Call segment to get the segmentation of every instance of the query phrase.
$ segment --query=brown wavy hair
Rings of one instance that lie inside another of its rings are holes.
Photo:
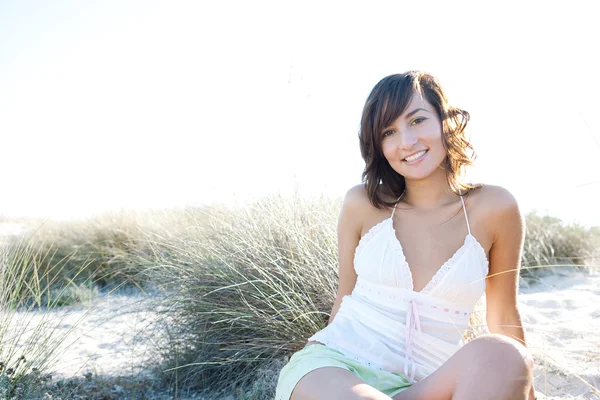
[[[442,124],[442,142],[447,152],[445,167],[447,181],[452,191],[457,194],[463,194],[481,185],[469,185],[460,180],[464,167],[472,164],[476,156],[473,148],[464,135],[470,116],[467,111],[449,105],[446,95],[437,79],[430,74],[420,71],[409,71],[404,73],[387,76],[378,82],[369,95],[363,109],[359,134],[360,151],[365,163],[362,179],[372,204],[380,210],[395,203],[384,200],[382,191],[395,199],[401,195],[405,188],[405,179],[390,166],[382,151],[382,130],[393,123],[405,110],[414,94],[418,94],[434,107]]]

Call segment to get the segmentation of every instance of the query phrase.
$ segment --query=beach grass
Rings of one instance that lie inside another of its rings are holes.
[[[48,254],[40,254],[40,249],[31,246],[32,242],[20,238],[7,245],[0,246],[0,399],[11,399],[34,398],[41,395],[43,388],[51,378],[48,373],[58,361],[61,347],[67,345],[72,338],[72,328],[64,329],[65,321],[69,320],[68,327],[75,327],[78,321],[70,318],[67,310],[61,309],[60,296],[70,291],[70,285],[60,285],[56,292],[57,296],[50,296],[50,287],[54,287],[55,283],[48,275],[39,270],[38,260],[47,258]],[[50,271],[61,267],[59,262],[57,265],[48,264]]]
[[[15,310],[25,303],[28,307],[51,307],[88,301],[104,288],[118,288],[126,285],[152,292],[160,318],[155,322],[160,335],[155,341],[153,363],[148,365],[166,390],[177,396],[193,393],[203,393],[204,398],[268,398],[273,395],[279,370],[293,352],[303,347],[307,338],[326,325],[337,289],[337,263],[336,222],[342,201],[323,198],[270,196],[251,204],[237,207],[218,205],[172,210],[112,213],[85,221],[71,222],[46,221],[38,234],[27,237],[27,262],[14,263],[13,279],[5,279],[10,296],[3,300],[7,309]],[[599,264],[600,229],[564,223],[558,219],[533,212],[526,216],[527,232],[521,270],[522,281],[531,285],[544,276],[566,270],[591,271]],[[475,336],[483,323],[480,314],[475,314],[465,339]],[[48,367],[42,362],[37,369],[42,372]],[[33,368],[31,363],[21,371]]]

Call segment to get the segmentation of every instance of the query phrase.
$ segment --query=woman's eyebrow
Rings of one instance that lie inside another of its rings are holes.
[[[405,118],[409,118],[415,114],[419,111],[421,110],[426,112],[431,113],[427,110],[422,108],[418,108],[406,114]]]
[[[431,113],[430,111],[422,108],[418,108],[414,110],[413,110],[405,115],[405,118],[409,118],[415,114],[419,111],[421,110],[426,112]],[[382,132],[384,132],[391,127],[391,125],[385,127]]]

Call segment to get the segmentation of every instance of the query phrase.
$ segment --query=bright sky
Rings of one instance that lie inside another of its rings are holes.
[[[359,181],[363,166],[358,147],[357,134],[362,106],[372,87],[384,76],[412,69],[423,69],[439,77],[453,104],[472,113],[470,133],[479,158],[470,176],[475,180],[505,186],[517,197],[524,212],[533,209],[580,223],[600,225],[600,84],[597,40],[600,36],[594,6],[577,1],[500,3],[474,2],[319,2],[301,1],[171,2],[118,0],[102,2],[5,0],[0,3],[0,214],[76,218],[110,209],[164,207],[223,200],[244,201],[273,192],[303,192],[338,197]]]

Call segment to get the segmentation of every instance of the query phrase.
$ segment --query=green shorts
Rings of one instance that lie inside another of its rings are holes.
[[[313,370],[323,367],[339,367],[347,370],[353,373],[366,383],[391,397],[411,386],[411,384],[407,377],[403,374],[380,369],[375,367],[365,365],[351,358],[346,356],[341,352],[325,345],[316,344],[312,344],[293,354],[289,361],[282,369],[279,375],[276,393],[275,400],[289,400],[293,390],[300,379]]]

